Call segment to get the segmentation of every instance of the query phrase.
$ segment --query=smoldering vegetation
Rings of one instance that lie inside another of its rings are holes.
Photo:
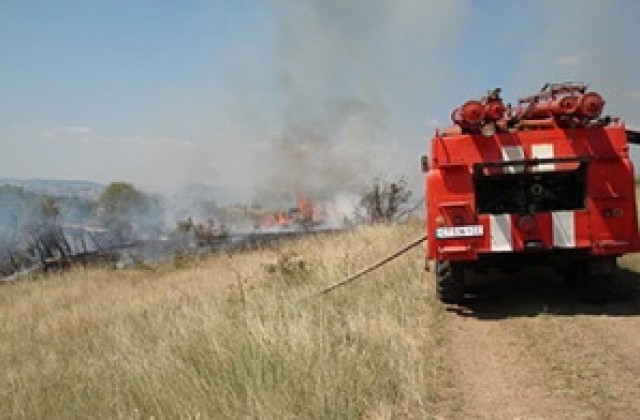
[[[5,280],[36,271],[66,268],[76,263],[85,264],[99,262],[111,265],[127,266],[166,259],[177,252],[200,253],[227,247],[234,247],[283,234],[301,233],[342,226],[347,218],[347,209],[336,222],[335,209],[321,212],[319,204],[304,201],[292,202],[291,208],[283,210],[268,209],[258,204],[235,204],[219,205],[214,196],[209,196],[200,189],[185,189],[170,195],[145,192],[128,183],[112,183],[104,188],[99,197],[75,195],[48,195],[15,185],[0,185],[0,274]]]
[[[204,199],[182,202],[181,210],[172,204],[169,197],[143,192],[126,183],[113,183],[106,187],[98,197],[71,195],[48,195],[13,185],[0,185],[0,276],[10,276],[40,270],[46,271],[69,266],[75,262],[131,263],[140,259],[151,260],[163,258],[176,249],[194,248],[202,238],[210,240],[216,236],[213,221],[218,220],[217,205]],[[187,230],[177,218],[190,212],[185,218],[192,224]],[[203,221],[206,213],[209,219]]]
[[[289,178],[287,182],[277,185],[270,191],[258,191],[251,200],[243,202],[224,201],[217,189],[204,186],[190,186],[169,194],[146,192],[129,183],[115,182],[103,187],[99,195],[68,192],[47,195],[24,186],[0,185],[0,275],[7,281],[35,271],[47,271],[68,268],[73,265],[102,263],[121,268],[159,262],[176,255],[195,254],[249,247],[288,237],[329,232],[365,223],[387,223],[407,216],[416,209],[410,206],[411,193],[405,180],[391,182],[377,178],[357,194],[312,187],[308,184],[295,184],[296,178]],[[301,152],[297,159],[303,161],[308,158]]]

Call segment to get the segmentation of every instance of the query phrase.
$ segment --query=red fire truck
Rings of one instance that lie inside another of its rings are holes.
[[[600,303],[607,300],[611,291],[611,275],[615,272],[617,256],[640,251],[633,166],[629,156],[628,143],[638,141],[638,133],[628,130],[620,119],[601,116],[605,103],[600,94],[587,90],[587,85],[576,83],[546,84],[539,93],[520,99],[517,106],[505,105],[498,89],[491,91],[483,98],[466,102],[452,113],[453,126],[436,132],[432,141],[430,158],[423,158],[423,168],[426,174],[427,228],[427,258],[435,261],[438,297],[444,302],[457,303],[465,298],[465,277],[471,270],[483,272],[490,268],[513,270],[529,266],[551,266],[569,282],[579,286],[586,301]]]

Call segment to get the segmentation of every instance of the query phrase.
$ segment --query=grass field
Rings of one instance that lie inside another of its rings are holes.
[[[303,297],[382,256],[421,234],[419,224],[399,227],[369,227],[333,235],[309,237],[250,252],[214,255],[198,260],[177,259],[168,264],[144,270],[116,271],[105,269],[80,270],[5,286],[0,289],[0,364],[4,383],[0,396],[1,416],[74,418],[81,417],[195,417],[330,418],[426,416],[443,400],[447,377],[442,370],[443,340],[439,326],[445,313],[426,290],[423,251],[418,249],[359,282],[329,295],[300,301]]]
[[[607,305],[595,307],[582,304],[552,276],[531,273],[519,282],[505,282],[463,307],[445,307],[434,299],[432,273],[425,273],[421,246],[377,271],[329,295],[304,298],[422,235],[420,223],[395,226],[376,226],[282,242],[257,250],[192,259],[178,256],[166,264],[134,270],[83,269],[0,286],[0,408],[1,418],[306,418],[640,418],[640,301],[634,288]],[[638,284],[638,257],[623,259],[625,284]]]

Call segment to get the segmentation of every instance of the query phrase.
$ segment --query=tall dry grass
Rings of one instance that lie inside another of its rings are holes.
[[[443,313],[425,284],[423,251],[418,248],[358,282],[324,296],[303,300],[299,299],[390,252],[419,235],[422,227],[416,225],[367,227],[341,233],[293,240],[254,251],[214,255],[195,261],[180,260],[149,270],[114,271],[106,269],[80,270],[0,287],[0,370],[2,374],[0,417],[53,418],[105,417],[116,418],[160,417],[250,418],[360,418],[431,417],[439,405],[446,403],[448,382],[444,366]]]

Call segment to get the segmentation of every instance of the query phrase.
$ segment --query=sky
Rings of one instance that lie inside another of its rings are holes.
[[[421,182],[420,155],[428,151],[429,140],[436,126],[447,126],[452,108],[500,86],[508,102],[535,92],[547,81],[583,80],[607,99],[605,113],[620,116],[629,124],[640,127],[640,2],[633,0],[449,0],[225,0],[55,0],[0,0],[0,177],[78,179],[101,182],[124,181],[159,191],[190,183],[265,191],[286,190],[312,190],[320,194],[356,189],[375,176],[405,176],[414,187]]]

